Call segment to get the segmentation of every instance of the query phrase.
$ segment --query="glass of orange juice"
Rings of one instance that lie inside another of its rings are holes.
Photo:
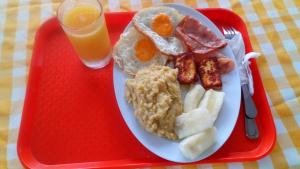
[[[99,68],[106,66],[109,62],[111,58],[111,45],[107,29],[102,6],[98,0],[64,0],[60,5],[57,12],[58,19],[63,29],[67,35],[70,41],[78,55],[81,61],[87,66],[94,69]]]

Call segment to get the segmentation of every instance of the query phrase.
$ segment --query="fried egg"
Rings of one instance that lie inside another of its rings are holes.
[[[137,30],[145,35],[151,39],[154,43],[157,48],[163,53],[167,55],[178,55],[185,52],[185,48],[179,39],[174,35],[175,29],[183,17],[176,9],[170,7],[162,6],[160,7],[152,7],[144,9],[139,12],[135,15],[133,19],[133,23]]]
[[[114,47],[113,52],[113,57],[118,66],[128,74],[131,75],[135,75],[138,70],[142,69],[151,65],[152,64],[163,65],[165,64],[167,60],[167,56],[164,55],[157,50],[156,47],[150,39],[137,31],[133,26],[130,26],[126,31],[122,33],[119,40]]]

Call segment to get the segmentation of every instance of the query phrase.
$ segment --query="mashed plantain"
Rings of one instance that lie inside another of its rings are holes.
[[[179,84],[177,80],[177,69],[173,69],[165,66],[152,65],[148,67],[139,71],[136,75],[134,79],[130,79],[126,81],[126,98],[129,103],[133,105],[135,115],[141,124],[146,130],[159,136],[165,137],[169,139],[174,140],[179,139],[175,133],[175,121],[176,117],[182,113],[183,109],[181,98],[180,89]]]

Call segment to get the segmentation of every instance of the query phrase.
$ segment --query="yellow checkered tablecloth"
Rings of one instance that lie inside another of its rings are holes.
[[[173,0],[143,0],[103,0],[105,11],[123,11],[136,10],[156,4],[167,2],[172,2],[181,3],[196,8],[221,7],[231,9],[242,17],[247,24],[251,40],[254,50],[262,52],[263,56],[257,59],[258,64],[273,115],[276,126],[277,134],[277,141],[272,153],[260,160],[252,162],[196,165],[168,167],[165,168],[228,168],[232,169],[249,168],[264,168],[268,169],[273,168],[300,168],[300,54],[300,0],[252,0]],[[22,168],[16,152],[16,145],[24,99],[28,72],[35,32],[41,23],[54,14],[59,2],[58,0],[1,0],[0,3],[0,168]]]

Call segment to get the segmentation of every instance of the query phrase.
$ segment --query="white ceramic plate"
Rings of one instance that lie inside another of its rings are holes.
[[[119,108],[126,123],[131,131],[140,142],[148,149],[155,154],[167,160],[184,163],[198,161],[203,159],[211,155],[219,149],[225,142],[229,137],[232,132],[234,127],[236,123],[239,112],[241,94],[240,91],[240,80],[238,75],[238,71],[236,68],[228,74],[224,75],[222,78],[223,86],[222,90],[226,93],[223,105],[218,117],[215,123],[215,127],[217,128],[217,139],[215,144],[204,152],[199,156],[192,160],[185,158],[181,153],[179,149],[179,142],[167,140],[167,139],[156,136],[148,132],[140,125],[138,121],[134,115],[134,111],[131,105],[126,102],[125,95],[125,82],[128,77],[126,75],[115,63],[113,73],[114,83],[114,87],[115,93]],[[202,14],[195,10],[181,5],[175,4],[165,4],[168,6],[172,7],[178,10],[181,14],[185,15],[189,15],[197,19],[212,30],[218,37],[224,38],[222,34],[212,22]],[[230,48],[228,46],[221,50],[222,53],[234,60],[233,54]]]

